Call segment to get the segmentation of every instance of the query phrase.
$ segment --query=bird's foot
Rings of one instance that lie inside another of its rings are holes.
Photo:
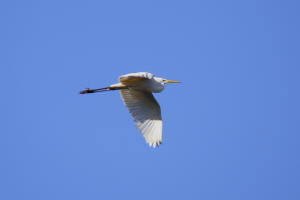
[[[80,91],[80,94],[93,93],[93,90],[89,89],[91,88],[87,88],[84,90]]]

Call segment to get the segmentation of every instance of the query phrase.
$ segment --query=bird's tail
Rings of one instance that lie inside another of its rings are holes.
[[[111,90],[111,88],[109,87],[104,87],[106,88],[92,89],[88,88],[84,90],[80,91],[80,94],[94,93],[98,92],[102,92]]]

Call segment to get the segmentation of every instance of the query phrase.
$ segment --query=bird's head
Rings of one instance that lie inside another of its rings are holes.
[[[169,80],[162,78],[158,77],[154,77],[154,79],[158,82],[162,84],[171,83],[181,83],[178,81]]]

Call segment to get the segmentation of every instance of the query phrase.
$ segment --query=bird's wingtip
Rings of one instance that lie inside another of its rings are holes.
[[[156,142],[148,142],[149,146],[149,147],[154,148],[158,147],[157,148],[162,144],[162,141],[158,141]]]

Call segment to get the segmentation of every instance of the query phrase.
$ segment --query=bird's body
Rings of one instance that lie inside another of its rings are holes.
[[[158,93],[164,90],[164,83],[180,83],[177,81],[172,81],[157,77],[150,73],[146,72],[139,72],[137,73],[132,73],[120,76],[119,79],[119,83],[110,86],[106,88],[96,89],[87,89],[80,92],[82,94],[100,92],[114,90],[120,90],[121,96],[125,105],[127,106],[132,116],[137,127],[145,138],[146,142],[151,146],[155,147],[161,144],[162,138],[162,122],[160,106],[151,93]]]

